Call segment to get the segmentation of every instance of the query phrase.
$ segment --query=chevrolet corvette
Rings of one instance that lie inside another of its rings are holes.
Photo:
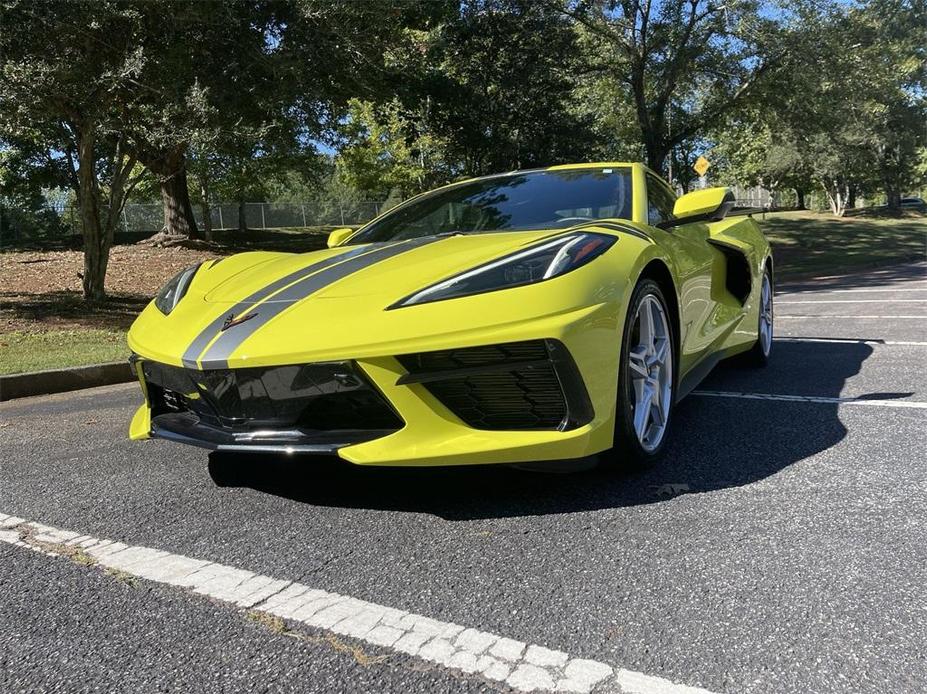
[[[674,407],[720,360],[740,353],[760,367],[770,358],[773,326],[773,261],[768,243],[748,211],[736,209],[728,188],[706,188],[679,196],[646,166],[635,163],[594,163],[513,172],[462,181],[411,198],[361,228],[334,230],[325,249],[308,253],[246,252],[188,267],[168,282],[135,321],[127,338],[144,399],[129,425],[131,439],[160,438],[222,451],[333,454],[354,464],[419,466],[527,462],[591,456],[616,466],[648,464],[659,456],[668,439]]]

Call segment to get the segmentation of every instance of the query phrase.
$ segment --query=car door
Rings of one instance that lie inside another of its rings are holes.
[[[716,294],[713,290],[712,280],[717,274],[716,264],[721,259],[718,251],[708,243],[709,228],[707,223],[691,223],[667,229],[661,238],[664,245],[669,248],[676,265],[679,288],[681,341],[680,350],[680,375],[684,375],[708,353],[713,343],[722,336],[727,325],[718,323]],[[676,197],[667,184],[651,173],[646,173],[648,223],[652,226],[674,218],[673,211]]]

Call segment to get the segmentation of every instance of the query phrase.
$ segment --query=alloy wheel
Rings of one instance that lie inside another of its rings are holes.
[[[763,355],[768,356],[770,353],[773,334],[773,297],[771,284],[768,272],[763,276],[761,292],[759,314],[759,335],[760,343]]]
[[[633,347],[628,352],[630,399],[633,404],[633,427],[642,448],[648,453],[658,449],[666,430],[673,393],[673,367],[672,340],[666,313],[661,303],[654,294],[646,294],[638,305],[631,334]]]

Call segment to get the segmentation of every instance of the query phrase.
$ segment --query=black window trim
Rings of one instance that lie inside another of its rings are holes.
[[[648,169],[645,172],[645,187],[647,202],[647,224],[659,228],[664,228],[660,225],[675,221],[676,217],[670,209],[668,218],[657,223],[651,223],[649,214],[650,204],[651,180],[655,181],[658,187],[662,188],[670,197],[674,204],[678,197],[669,184],[665,182],[662,178]]]

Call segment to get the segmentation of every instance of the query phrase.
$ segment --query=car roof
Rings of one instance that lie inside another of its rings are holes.
[[[644,169],[650,171],[645,165],[639,162],[622,162],[605,161],[601,162],[590,162],[566,164],[562,164],[546,167],[541,167],[526,169],[517,169],[464,179],[440,187],[443,188],[469,182],[519,174],[553,171],[610,168],[628,168],[639,167]]]

